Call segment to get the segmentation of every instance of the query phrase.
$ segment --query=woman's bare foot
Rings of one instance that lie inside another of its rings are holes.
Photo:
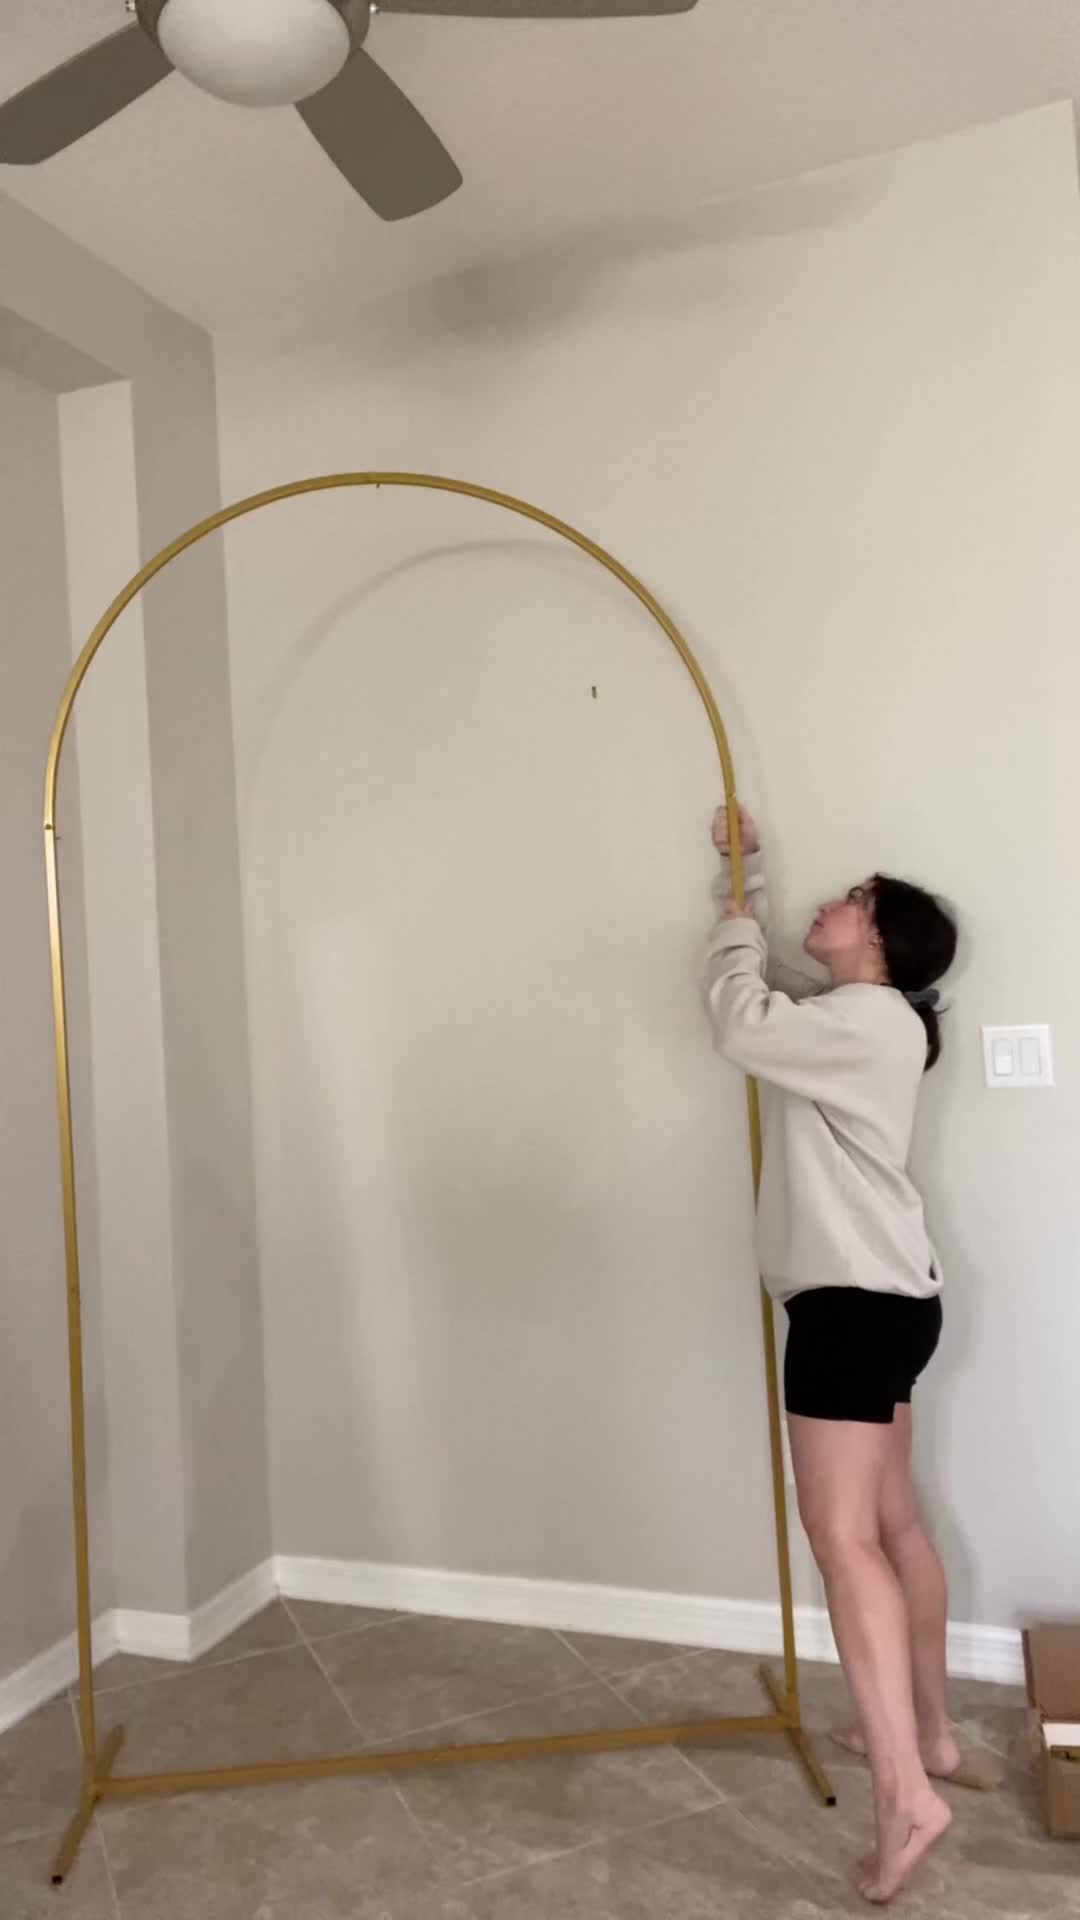
[[[914,1872],[951,1825],[953,1815],[947,1804],[929,1790],[912,1811],[888,1815],[879,1827],[878,1853],[858,1865],[855,1882],[862,1896],[873,1904],[886,1904],[907,1886]]]
[[[975,1791],[994,1792],[1004,1784],[1004,1772],[992,1756],[967,1752],[961,1749],[951,1731],[938,1739],[924,1743],[921,1750],[924,1768],[928,1776]],[[866,1742],[858,1725],[836,1728],[830,1736],[837,1746],[862,1758],[867,1758]]]

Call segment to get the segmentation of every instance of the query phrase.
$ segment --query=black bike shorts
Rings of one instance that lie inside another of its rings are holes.
[[[939,1296],[922,1299],[849,1287],[827,1287],[804,1291],[785,1302],[790,1322],[784,1370],[785,1407],[789,1414],[825,1420],[891,1424],[897,1406],[910,1402],[914,1385],[934,1355],[942,1330],[942,1304]]]

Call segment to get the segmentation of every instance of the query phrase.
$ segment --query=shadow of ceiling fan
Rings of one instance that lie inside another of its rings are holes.
[[[441,202],[462,184],[458,167],[426,120],[368,53],[365,44],[375,14],[414,14],[499,20],[621,18],[690,12],[698,0],[377,0],[238,0],[127,0],[136,21],[69,60],[0,105],[0,163],[27,165],[43,162],[100,126],[175,70],[217,97],[250,107],[294,104],[309,130],[352,187],[383,220],[407,218]]]

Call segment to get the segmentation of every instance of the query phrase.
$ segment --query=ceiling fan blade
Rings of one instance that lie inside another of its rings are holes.
[[[339,75],[321,91],[296,107],[312,134],[352,187],[382,219],[395,222],[435,206],[462,185],[462,175],[430,125],[384,71],[362,50],[353,54]]]
[[[0,164],[34,164],[50,158],[114,116],[173,71],[170,62],[141,26],[134,24],[102,40],[41,77],[0,106]]]
[[[384,13],[435,15],[465,18],[528,19],[586,19],[640,17],[681,14],[693,10],[699,0],[378,0],[378,12]]]

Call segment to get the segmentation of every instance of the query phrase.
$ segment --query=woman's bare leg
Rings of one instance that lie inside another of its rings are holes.
[[[960,1751],[948,1710],[946,1649],[947,1629],[947,1583],[940,1557],[923,1523],[912,1475],[912,1415],[910,1406],[897,1407],[881,1486],[879,1519],[882,1548],[900,1583],[907,1615],[911,1660],[913,1696],[923,1762],[928,1774],[987,1792],[1001,1784],[1001,1773],[991,1759]],[[838,1743],[864,1755],[868,1749],[861,1726],[836,1731]]]
[[[867,1423],[826,1421],[791,1415],[789,1426],[800,1513],[825,1583],[830,1617],[840,1656],[865,1737],[873,1787],[878,1844],[876,1858],[863,1866],[859,1889],[873,1902],[886,1903],[907,1883],[918,1864],[949,1826],[952,1814],[930,1785],[922,1760],[914,1701],[908,1615],[899,1580],[883,1549],[880,1520],[883,1491],[893,1445],[891,1428]]]

